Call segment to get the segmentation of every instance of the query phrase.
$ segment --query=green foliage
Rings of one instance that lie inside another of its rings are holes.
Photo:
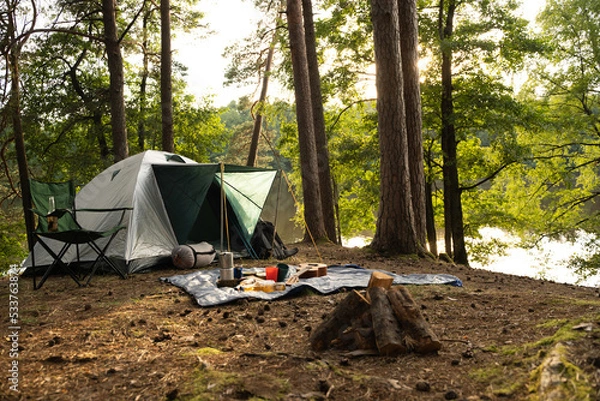
[[[437,184],[441,181],[442,157],[439,141],[443,123],[439,112],[442,93],[441,76],[441,49],[451,46],[453,59],[452,83],[454,107],[453,122],[456,129],[457,143],[457,159],[466,236],[479,238],[479,228],[489,225],[496,227],[509,227],[516,220],[510,211],[511,204],[505,201],[502,192],[490,192],[491,188],[502,173],[517,167],[531,155],[531,148],[519,141],[519,134],[528,124],[532,117],[529,109],[515,98],[512,88],[507,85],[506,75],[522,66],[527,55],[542,49],[541,42],[529,37],[526,28],[528,22],[515,16],[516,4],[512,2],[475,1],[457,3],[453,34],[440,41],[438,28],[439,8],[437,3],[427,2],[420,3],[420,32],[422,57],[431,61],[423,72],[422,97],[424,142],[427,180],[434,184],[434,204],[438,224],[443,224],[442,186]],[[501,244],[489,244],[484,248],[473,243],[470,250],[475,258],[488,258],[491,249],[502,250]]]
[[[176,133],[175,140],[175,151],[191,158],[199,162],[209,162],[214,161],[213,156],[224,148],[226,143],[226,132],[216,109],[208,108],[198,108],[188,105],[181,108],[177,108],[174,129]]]
[[[315,21],[315,31],[321,48],[328,49],[327,56],[327,66],[321,74],[322,82],[322,92],[326,98],[336,98],[347,104],[360,99],[366,82],[374,85],[374,74],[369,73],[374,62],[374,54],[372,38],[372,26],[370,20],[370,2],[366,0],[347,0],[343,1],[331,0],[325,0],[322,5],[327,11],[328,17]]]
[[[20,265],[27,255],[27,239],[25,233],[23,211],[20,197],[15,194],[15,188],[9,183],[4,180],[0,181],[0,275],[7,270],[13,265]]]
[[[349,109],[341,110],[332,110],[327,113],[327,122],[330,139],[329,140],[331,166],[340,213],[340,224],[342,236],[349,237],[366,232],[374,232],[376,217],[379,201],[379,150],[377,130],[377,119],[373,102],[357,104]]]
[[[249,36],[227,47],[223,54],[231,60],[225,72],[225,85],[231,85],[250,82],[254,83],[263,78],[270,47],[274,47],[274,65],[282,64],[283,51],[281,47],[287,42],[287,30],[283,28],[282,16],[285,18],[282,12],[283,2],[278,1],[262,3],[258,1],[254,4],[262,11],[263,17],[258,23],[255,31]],[[273,74],[273,66],[269,73]]]
[[[590,278],[596,275],[600,274],[600,244],[597,238],[595,236],[587,240],[583,247],[589,251],[584,255],[576,255],[569,260],[568,267],[570,268],[583,280]]]
[[[12,265],[20,265],[27,255],[27,239],[25,234],[24,223],[22,216],[22,209],[14,206],[4,207],[0,210],[0,273],[7,271]]]
[[[597,90],[600,78],[597,68],[600,51],[597,39],[600,22],[589,16],[600,9],[600,1],[584,2],[578,0],[550,1],[539,18],[542,28],[541,37],[550,51],[536,62],[528,83],[523,88],[520,98],[528,104],[528,118],[522,128],[516,131],[516,141],[525,150],[522,164],[503,172],[495,180],[487,192],[503,198],[503,208],[508,214],[507,224],[513,231],[534,239],[542,237],[574,239],[583,231],[593,234],[599,234],[599,220],[597,210],[599,180],[597,162],[600,158],[598,133],[600,128],[599,110],[600,100]],[[598,271],[596,256],[576,256],[569,265],[584,278]]]
[[[291,167],[286,154],[280,153],[282,135],[285,135],[282,127],[291,123],[295,118],[292,105],[282,101],[278,101],[274,103],[252,104],[247,97],[243,97],[236,102],[232,102],[220,112],[221,118],[227,130],[227,143],[219,157],[228,163],[245,165],[247,161],[254,124],[253,116],[260,111],[263,117],[263,123],[258,143],[258,158],[256,162],[257,167],[277,168],[289,172]]]

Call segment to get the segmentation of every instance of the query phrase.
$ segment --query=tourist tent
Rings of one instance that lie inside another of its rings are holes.
[[[275,223],[277,232],[285,243],[298,240],[298,228],[294,225],[295,205],[287,184],[279,170],[219,164],[201,164],[183,156],[161,151],[146,151],[118,162],[100,173],[76,194],[76,209],[132,207],[125,217],[126,230],[122,230],[113,241],[106,253],[126,266],[127,273],[132,273],[167,261],[175,247],[184,244],[193,244],[205,241],[211,243],[218,252],[228,251],[241,253],[251,257],[255,254],[250,243],[257,223],[260,219]],[[97,230],[116,224],[118,213],[112,215],[82,212],[76,216],[85,228]],[[49,255],[37,244],[34,253],[36,266],[49,265],[52,261]],[[96,257],[91,249],[79,246],[81,261],[93,261]],[[76,260],[76,250],[73,246],[63,260]],[[25,262],[25,267],[31,266],[31,254]],[[54,248],[60,249],[60,243],[53,243]]]

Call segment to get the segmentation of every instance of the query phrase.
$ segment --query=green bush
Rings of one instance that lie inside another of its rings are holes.
[[[11,265],[20,265],[23,260],[27,255],[27,239],[25,227],[23,219],[2,211],[0,219],[0,273],[4,273],[9,269]]]

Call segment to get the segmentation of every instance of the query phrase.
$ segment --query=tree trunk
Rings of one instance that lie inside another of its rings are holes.
[[[409,254],[418,253],[418,243],[415,228],[411,194],[408,158],[408,149],[402,75],[397,0],[372,0],[372,15],[375,49],[377,100],[379,142],[381,158],[380,163],[380,198],[379,211],[375,235],[371,245],[378,252]]]
[[[418,21],[416,0],[399,0],[399,20],[402,66],[404,89],[404,98],[406,113],[406,121],[408,144],[408,156],[410,175],[412,202],[415,221],[416,235],[420,245],[424,247],[427,240],[425,190],[424,160],[423,153],[422,124],[420,81],[418,63],[419,59],[418,46]]]
[[[437,240],[437,236],[434,211],[433,204],[432,184],[429,182],[427,182],[426,187],[426,215],[427,237],[428,244],[430,253],[437,257],[438,255]]]
[[[128,147],[124,95],[124,82],[123,61],[117,34],[116,15],[116,9],[114,0],[102,0],[102,5],[103,19],[105,34],[105,43],[108,61],[108,68],[110,77],[109,98],[110,103],[114,161],[117,162],[128,157]]]
[[[10,38],[11,44],[8,50],[7,60],[10,76],[11,85],[9,101],[9,112],[13,130],[19,175],[24,215],[27,234],[28,246],[29,250],[32,250],[35,240],[31,234],[35,228],[34,214],[30,211],[32,204],[29,183],[28,165],[25,146],[24,135],[21,118],[20,100],[20,77],[19,64],[21,43],[16,40],[15,9],[7,0],[7,10],[9,10],[6,16],[7,28],[7,37]]]
[[[93,135],[97,142],[100,155],[102,160],[108,162],[110,155],[110,148],[106,138],[103,120],[104,114],[96,105],[93,105],[94,110],[92,110],[92,129]]]
[[[266,100],[273,56],[276,42],[276,35],[274,33],[268,52],[263,75],[262,86],[258,104],[258,111],[254,122],[253,131],[248,157],[246,165],[252,167],[256,165],[256,161],[258,154],[258,144],[262,127],[263,117],[263,112],[264,104]]]
[[[80,54],[74,64],[70,66],[68,73],[72,85],[75,92],[81,99],[86,107],[90,112],[92,116],[92,126],[90,131],[92,135],[97,141],[100,154],[102,160],[108,160],[111,152],[106,140],[104,132],[104,126],[103,122],[104,112],[98,105],[95,97],[87,94],[82,86],[77,74],[79,67],[87,54],[87,50],[84,49]]]
[[[137,131],[138,137],[138,146],[140,151],[145,151],[146,133],[146,121],[147,99],[147,80],[149,76],[148,28],[149,20],[151,12],[148,13],[144,14],[142,25],[142,35],[143,33],[142,50],[143,54],[141,78],[140,84],[139,107],[139,111]]]
[[[328,141],[325,128],[325,124],[319,67],[319,64],[316,47],[316,37],[314,28],[312,0],[302,0],[306,46],[310,84],[312,109],[313,113],[313,123],[317,152],[318,171],[321,203],[325,228],[328,237],[330,241],[337,243],[337,238],[331,173],[329,159]]]
[[[444,200],[446,252],[451,255],[456,263],[468,265],[467,256],[464,239],[461,197],[458,179],[457,158],[457,146],[454,120],[452,74],[452,47],[443,45],[453,34],[453,20],[456,7],[455,0],[450,0],[446,17],[444,22],[443,15],[443,2],[441,3],[439,16],[440,20],[440,39],[442,44],[442,98],[441,102],[442,130],[443,169],[444,187]]]
[[[174,152],[173,112],[172,89],[172,66],[171,43],[170,0],[161,0],[160,6],[161,14],[161,104],[162,126],[162,150],[169,152]]]
[[[313,125],[312,107],[310,99],[310,89],[305,39],[302,19],[301,0],[289,0],[287,4],[287,15],[296,103],[296,110],[298,127],[300,158],[304,204],[304,217],[308,231],[305,239],[323,239],[328,237],[324,227],[319,184],[317,153]]]

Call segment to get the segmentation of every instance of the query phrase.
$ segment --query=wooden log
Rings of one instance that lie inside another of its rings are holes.
[[[370,311],[366,311],[363,315],[352,320],[351,326],[342,332],[339,337],[331,341],[330,346],[332,348],[336,348],[350,351],[358,349],[366,350],[371,349],[377,350],[371,320],[371,316]]]
[[[362,327],[354,330],[354,349],[377,349],[373,328],[371,327]]]
[[[316,351],[320,351],[328,349],[331,343],[334,339],[339,338],[346,329],[351,326],[353,319],[361,316],[369,309],[369,305],[355,292],[350,292],[337,306],[326,320],[317,327],[312,333],[309,340],[311,344],[312,349]]]
[[[353,349],[377,349],[374,333],[372,325],[372,319],[370,307],[360,317],[352,321],[353,345],[352,343]]]
[[[442,345],[429,324],[423,317],[419,308],[408,291],[404,286],[398,286],[388,290],[387,294],[391,307],[398,321],[405,339],[405,343],[411,349],[418,353],[431,353],[439,351]]]
[[[391,276],[382,272],[377,271],[373,271],[368,284],[368,288],[375,287],[381,287],[387,289],[389,289],[392,285],[394,278]]]
[[[402,340],[402,336],[400,331],[400,327],[391,307],[390,302],[387,296],[387,289],[380,287],[372,287],[367,290],[371,301],[371,310],[373,329],[375,336],[375,340],[380,354],[387,355],[396,355],[408,351]]]

